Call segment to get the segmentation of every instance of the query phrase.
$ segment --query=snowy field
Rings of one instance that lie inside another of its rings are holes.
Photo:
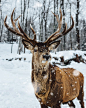
[[[9,44],[0,44],[0,108],[40,108],[40,105],[34,94],[34,92],[31,81],[31,65],[32,53],[31,55],[30,51],[26,51],[26,54],[17,55],[17,51],[18,45],[16,44],[13,45],[13,53],[10,53],[11,47],[11,45]],[[70,65],[66,66],[61,66],[57,65],[60,67],[73,67],[73,68],[78,70],[83,73],[85,78],[84,79],[84,92],[85,92],[84,96],[85,108],[86,108],[86,64],[81,63],[77,63],[72,61]],[[57,52],[57,54],[52,53],[52,56],[60,57],[60,56],[64,55],[65,59],[67,59],[73,57],[73,53],[81,54],[83,57],[84,58],[86,59],[86,56],[84,56],[84,52],[86,55],[86,52],[78,51],[60,51],[62,52]],[[76,106],[76,108],[81,108],[79,103],[77,99],[75,99],[74,102]],[[62,105],[61,104],[62,108],[69,108],[68,105]],[[21,58],[22,56],[22,60],[21,61],[17,60],[14,59],[19,57]],[[13,58],[12,62],[5,59],[12,59]],[[26,58],[25,62],[24,59],[24,58]],[[54,61],[53,58],[52,61]]]

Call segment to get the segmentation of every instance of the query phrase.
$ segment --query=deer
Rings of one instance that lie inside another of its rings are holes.
[[[40,103],[41,108],[49,108],[47,107],[56,108],[61,108],[61,104],[68,104],[70,108],[71,106],[75,108],[75,103],[74,105],[73,101],[76,97],[79,101],[81,106],[81,108],[84,108],[84,103],[83,99],[84,93],[83,89],[84,83],[84,78],[83,74],[75,69],[71,68],[59,68],[58,66],[54,65],[51,63],[50,62],[52,58],[50,52],[55,49],[57,48],[61,41],[62,40],[57,40],[61,37],[65,35],[73,29],[74,25],[74,21],[72,16],[71,15],[72,23],[68,30],[67,28],[67,24],[65,22],[65,26],[63,31],[61,33],[62,19],[62,12],[60,8],[60,19],[57,13],[57,15],[52,12],[55,16],[58,24],[57,30],[44,42],[40,42],[36,41],[36,33],[31,25],[30,26],[31,29],[33,33],[34,37],[33,39],[29,38],[29,36],[23,31],[18,20],[18,29],[16,26],[16,22],[20,16],[17,19],[13,20],[14,9],[12,12],[11,17],[11,21],[13,28],[14,29],[10,28],[6,22],[7,18],[7,16],[5,17],[4,24],[7,29],[18,36],[22,37],[22,42],[25,48],[26,48],[32,52],[32,71],[31,78],[34,91],[36,97]]]

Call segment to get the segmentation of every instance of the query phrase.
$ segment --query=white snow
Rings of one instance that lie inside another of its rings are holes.
[[[42,60],[42,63],[46,63],[46,60]]]
[[[44,79],[48,78],[48,75],[46,75],[42,78]]]
[[[73,73],[74,76],[79,76],[80,72],[76,70],[74,70]]]
[[[1,44],[0,42],[0,108],[40,108],[40,105],[34,94],[34,90],[31,81],[31,74],[32,68],[31,70],[32,60],[32,55],[29,50],[28,51],[27,49],[25,54],[18,55],[17,52],[18,44],[14,44],[13,47],[13,53],[10,53],[11,47],[11,45],[9,44]],[[84,77],[85,77],[84,80],[84,96],[85,108],[86,108],[86,64],[81,63],[77,63],[73,62],[70,65],[66,66],[62,66],[58,65],[59,67],[66,68],[68,67],[73,68],[83,73]],[[52,53],[51,52],[52,56],[59,57],[64,55],[65,59],[66,59],[70,58],[74,56],[73,53],[81,54],[83,57],[84,58],[86,59],[86,56],[84,56],[84,52],[86,55],[86,52],[85,51],[81,51],[77,50],[79,51],[61,51],[56,54]],[[76,99],[75,98],[74,102],[76,106],[76,108],[81,108],[78,100]],[[66,104],[67,105],[62,105],[61,104],[62,108],[68,108],[70,107]],[[18,59],[16,61],[15,58],[22,58],[20,62]],[[5,59],[12,59],[13,58],[12,62]],[[25,62],[24,59],[24,58],[26,58]]]
[[[52,92],[49,94],[53,96],[53,93]]]

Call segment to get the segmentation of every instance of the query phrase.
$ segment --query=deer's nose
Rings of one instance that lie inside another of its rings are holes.
[[[49,56],[47,52],[46,55],[43,55],[43,58],[47,60],[50,58],[50,54]]]

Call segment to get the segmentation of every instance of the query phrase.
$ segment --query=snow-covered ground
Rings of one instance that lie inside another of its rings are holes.
[[[11,45],[9,44],[0,44],[0,108],[40,108],[40,105],[34,94],[33,85],[32,87],[31,78],[31,64],[32,54],[28,52],[31,52],[27,50],[25,54],[17,55],[17,51],[18,45],[16,44],[13,45],[13,53],[10,53],[11,47]],[[72,67],[80,71],[84,74],[84,92],[85,92],[84,96],[85,108],[86,108],[86,64],[82,63],[80,63],[72,62],[70,65],[66,66],[58,66],[61,67]],[[73,55],[73,53],[81,54],[83,57],[84,58],[86,59],[86,56],[84,56],[84,52],[86,55],[86,52],[78,51],[60,51],[62,52],[57,52],[57,54],[51,53],[53,57],[54,56],[59,57],[63,55],[64,55],[65,59],[71,58]],[[77,99],[75,99],[74,102],[76,104],[76,108],[81,108],[79,103]],[[61,104],[62,108],[69,108],[68,105],[62,105]],[[22,57],[22,59],[21,61],[17,60],[14,59],[18,57]],[[13,58],[12,62],[5,59],[12,59]],[[26,61],[24,61],[24,58],[26,58]],[[54,61],[53,58],[52,61]]]

